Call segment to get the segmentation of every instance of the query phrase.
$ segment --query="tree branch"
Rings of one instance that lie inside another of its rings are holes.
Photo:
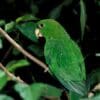
[[[88,94],[89,99],[90,98],[94,96],[94,93],[92,92],[100,91],[100,83],[98,83]]]
[[[48,67],[45,65],[47,64],[45,64],[41,61],[35,57],[33,56],[19,45],[20,44],[16,43],[17,42],[13,40],[7,33],[8,32],[5,32],[1,27],[0,30],[0,34],[2,34],[14,47],[24,55],[34,62],[36,63],[44,69],[44,72],[47,72],[48,71]]]
[[[2,63],[0,63],[0,67],[10,78],[12,80],[22,83],[26,84],[20,77],[16,77],[14,74],[10,73]]]

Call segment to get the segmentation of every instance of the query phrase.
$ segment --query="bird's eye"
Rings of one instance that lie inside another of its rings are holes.
[[[38,27],[40,29],[44,27],[44,24],[39,24]]]

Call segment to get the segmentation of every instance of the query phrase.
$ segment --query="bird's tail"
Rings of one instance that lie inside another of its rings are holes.
[[[71,81],[69,82],[63,82],[64,87],[70,90],[71,91],[76,93],[82,96],[86,96],[88,92],[88,90],[87,90],[85,82],[75,82]]]

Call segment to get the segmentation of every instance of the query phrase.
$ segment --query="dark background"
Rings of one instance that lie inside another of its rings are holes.
[[[60,17],[57,19],[65,28],[68,32],[74,41],[75,39],[76,43],[78,41],[79,46],[80,46],[85,59],[86,69],[87,73],[91,72],[94,69],[99,67],[100,65],[100,57],[96,57],[95,54],[96,52],[100,52],[100,48],[99,50],[100,44],[99,46],[100,40],[100,36],[99,38],[100,31],[99,27],[100,11],[100,6],[98,6],[95,2],[95,0],[84,0],[86,5],[87,17],[87,23],[84,37],[82,41],[80,39],[81,35],[80,26],[80,22],[79,18],[80,18],[79,14],[80,14],[79,10],[80,8],[79,4],[79,0],[73,0],[73,2],[68,6],[64,6],[61,11]],[[14,20],[18,17],[27,13],[32,13],[37,17],[43,19],[48,18],[48,15],[52,9],[56,7],[64,1],[62,0],[0,0],[0,19],[5,19],[7,23],[8,22]],[[54,85],[58,87],[60,87],[60,84],[47,73],[43,73],[43,69],[39,68],[40,67],[36,65],[38,64],[32,63],[33,67],[22,69],[16,71],[16,74],[21,76],[22,79],[29,83],[32,83],[31,75],[35,76],[36,80],[36,81],[48,83]],[[3,58],[7,50],[9,49],[10,45],[7,40],[4,41],[4,46],[3,50],[0,50],[0,60],[2,61]],[[16,59],[23,58],[23,56],[22,54],[18,57],[11,56],[10,53],[9,55],[3,62],[6,66],[7,61],[8,63],[10,59]],[[23,43],[27,44],[31,42],[26,38],[25,37],[21,37],[21,41],[25,41],[21,43]],[[32,12],[31,6],[32,2],[31,4],[32,1],[36,6],[37,11]],[[77,13],[76,15],[74,12],[75,10]],[[9,83],[8,82],[8,87],[5,88],[7,88],[9,87]],[[11,91],[10,94],[12,93]],[[43,58],[42,60],[44,60]]]

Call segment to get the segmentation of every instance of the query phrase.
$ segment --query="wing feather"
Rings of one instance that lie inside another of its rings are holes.
[[[84,61],[83,57],[79,48],[72,40],[68,41],[63,41],[65,42],[57,40],[51,40],[53,41],[48,41],[45,46],[45,50],[44,52],[47,64],[48,64],[50,69],[53,74],[63,85],[69,89],[69,88],[74,91],[78,93],[85,93],[82,91],[86,91],[84,90],[85,88],[85,82],[84,84],[85,76],[85,68]],[[79,88],[80,90],[80,91],[78,90]]]

